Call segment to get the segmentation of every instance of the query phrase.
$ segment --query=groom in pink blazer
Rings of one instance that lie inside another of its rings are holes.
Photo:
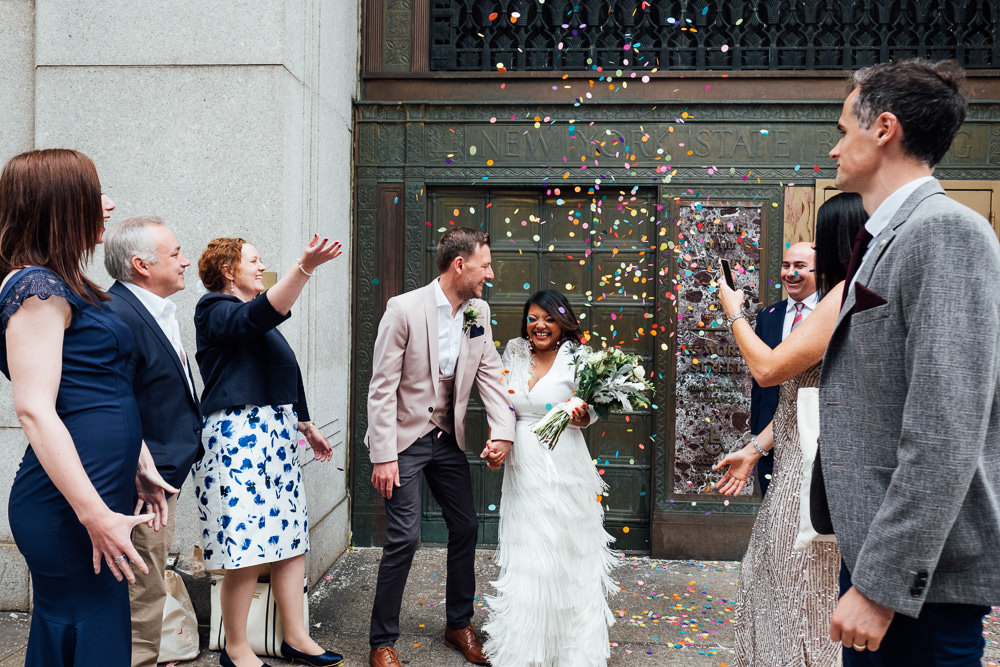
[[[471,623],[475,590],[474,558],[478,527],[465,444],[464,421],[471,388],[475,381],[491,427],[491,439],[480,455],[491,469],[499,469],[512,444],[516,419],[500,383],[503,367],[493,340],[488,304],[480,298],[485,283],[493,278],[488,234],[464,227],[448,231],[439,242],[436,259],[440,275],[428,285],[390,299],[378,329],[368,401],[368,429],[365,438],[373,465],[372,485],[385,499],[387,526],[370,627],[370,667],[396,667],[401,664],[393,646],[398,638],[401,601],[413,556],[419,543],[421,516],[419,480],[421,471],[442,511],[449,533],[447,565],[445,645],[460,651],[470,663],[489,664]]]

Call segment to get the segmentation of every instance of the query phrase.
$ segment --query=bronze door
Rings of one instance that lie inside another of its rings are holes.
[[[443,231],[460,225],[490,232],[495,279],[484,295],[491,307],[493,331],[500,353],[508,340],[519,335],[524,301],[538,289],[558,289],[568,297],[594,347],[615,346],[646,356],[646,368],[653,368],[653,357],[668,338],[657,323],[658,219],[655,189],[603,189],[596,192],[573,186],[535,190],[436,189],[428,192],[428,220],[426,226],[425,276],[428,282],[435,276],[434,248]],[[656,430],[653,410],[628,414],[613,413],[587,430],[588,446],[609,489],[600,500],[606,511],[606,530],[616,538],[613,549],[649,551],[651,464]],[[488,429],[481,405],[473,400],[466,422],[468,450],[481,526],[480,542],[488,545],[496,542],[502,475],[488,470],[478,457]],[[422,539],[435,542],[446,542],[447,534],[438,506],[424,488]],[[664,382],[655,379],[662,404],[667,402]]]

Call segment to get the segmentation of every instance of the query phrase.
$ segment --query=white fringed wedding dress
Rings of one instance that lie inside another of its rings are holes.
[[[606,490],[580,429],[569,425],[552,451],[541,445],[530,428],[554,406],[570,398],[575,387],[572,360],[573,343],[563,343],[549,372],[528,390],[532,359],[527,340],[519,338],[508,341],[504,356],[506,382],[517,418],[515,444],[506,459],[499,516],[499,543],[495,558],[500,566],[499,578],[494,582],[496,596],[487,596],[489,618],[482,628],[489,636],[484,647],[493,667],[604,667],[609,657],[608,627],[614,620],[606,596],[619,590],[609,575],[615,559],[607,545],[614,539],[603,529],[603,509],[597,497]]]

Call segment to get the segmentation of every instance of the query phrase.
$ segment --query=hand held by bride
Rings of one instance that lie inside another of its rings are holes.
[[[479,457],[486,460],[486,466],[492,470],[500,470],[505,459],[511,448],[512,444],[510,441],[502,440],[488,440]]]

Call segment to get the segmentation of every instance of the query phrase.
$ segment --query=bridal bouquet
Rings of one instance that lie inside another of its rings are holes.
[[[654,391],[652,384],[646,379],[640,356],[628,354],[617,348],[607,348],[595,352],[589,346],[580,346],[574,354],[575,380],[578,386],[576,396],[563,403],[552,408],[532,429],[541,443],[552,449],[569,423],[571,412],[584,403],[592,404],[602,419],[606,418],[613,403],[619,403],[624,411],[633,411],[633,405],[648,406],[645,393]]]

